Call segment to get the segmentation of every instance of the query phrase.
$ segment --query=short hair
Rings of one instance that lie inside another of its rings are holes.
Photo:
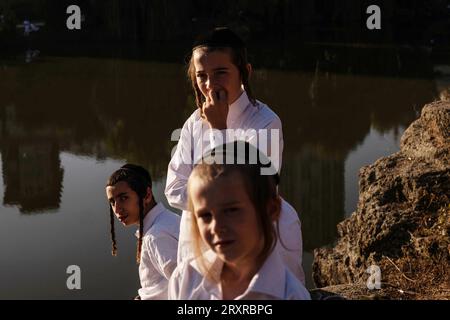
[[[239,49],[245,49],[245,43],[237,34],[226,27],[217,27],[204,34],[200,35],[193,44],[193,50],[200,47],[221,48],[226,48],[224,47]]]

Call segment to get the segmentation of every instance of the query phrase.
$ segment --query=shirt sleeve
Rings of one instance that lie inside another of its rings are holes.
[[[169,280],[171,276],[177,265],[177,256],[178,240],[169,234],[163,234],[156,237],[154,237],[150,240],[149,244],[152,263],[154,266],[165,279]]]
[[[156,267],[154,262],[153,255],[150,249],[150,241],[146,236],[143,240],[141,255],[141,259],[139,267],[139,275],[140,279],[141,287],[138,291],[141,300],[163,300],[167,299],[167,290],[168,282],[165,276],[161,275],[159,271]]]
[[[180,289],[181,291],[181,287],[182,275],[181,277],[182,269],[186,266],[183,264],[181,264],[176,267],[169,281],[168,288],[168,299],[171,300],[180,300],[181,294]]]
[[[285,264],[294,275],[304,284],[305,282],[305,276],[302,264],[303,246],[301,224],[301,222],[296,211],[289,203],[282,199],[281,213],[279,223],[279,236],[282,242],[283,243],[278,242],[277,246]]]
[[[159,232],[156,235],[146,236],[143,240],[141,259],[139,267],[139,271],[141,287],[138,291],[143,301],[144,300],[163,300],[167,299],[168,291],[168,282],[171,275],[177,264],[177,247],[178,243],[176,238],[169,233]]]
[[[172,207],[183,210],[187,210],[187,182],[190,174],[193,168],[193,158],[192,154],[193,144],[192,129],[193,120],[191,116],[183,126],[177,146],[175,151],[168,166],[165,194],[168,202]]]

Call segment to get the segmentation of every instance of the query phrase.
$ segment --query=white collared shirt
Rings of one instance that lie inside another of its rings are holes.
[[[260,269],[253,277],[244,293],[236,297],[235,300],[310,300],[310,294],[303,285],[289,270],[284,264],[276,251],[273,251],[268,257]],[[220,275],[223,267],[223,263],[211,249],[204,253],[204,257],[210,267],[209,271],[212,277],[206,277],[202,272],[196,259],[185,261],[176,268],[169,282],[169,299],[174,300],[223,300],[220,283],[211,280],[211,278],[220,279]]]
[[[141,254],[141,260],[139,266],[139,273],[141,288],[137,291],[142,300],[156,299],[161,300],[167,299],[168,293],[168,281],[177,265],[177,254],[180,220],[178,215],[166,209],[162,203],[159,203],[149,211],[144,219],[143,238]],[[137,231],[135,236],[139,236],[139,231]]]
[[[274,250],[278,252],[285,264],[291,272],[294,275],[300,280],[302,284],[305,284],[305,276],[302,264],[302,258],[303,250],[301,224],[299,217],[296,211],[288,202],[281,198],[281,209],[279,221],[279,237],[276,246]],[[191,231],[192,221],[192,214],[187,211],[183,211],[180,227],[180,234],[177,260],[178,264],[185,260],[193,259],[194,251],[190,235],[195,234]],[[201,250],[205,251],[209,249],[205,245]]]
[[[278,222],[280,233],[278,237],[282,239],[277,239],[277,243],[275,248],[286,265],[292,273],[294,275],[300,280],[303,285],[305,285],[305,276],[302,264],[303,247],[302,238],[301,224],[298,213],[296,211],[289,203],[282,198],[280,217]]]
[[[183,210],[181,220],[178,253],[178,263],[185,259],[189,259],[193,257],[190,241],[191,229],[190,231],[191,217],[187,210],[187,182],[194,165],[201,155],[197,151],[206,152],[216,145],[217,141],[213,141],[209,129],[209,125],[200,118],[199,110],[196,110],[188,119],[183,126],[176,150],[169,164],[165,192],[169,204],[173,207]],[[279,129],[278,152],[278,172],[281,168],[283,145],[283,140],[281,120],[268,106],[258,101],[256,106],[251,104],[245,91],[234,103],[230,105],[227,120],[227,128],[232,129],[256,129]],[[289,250],[277,244],[277,249],[291,271],[304,283],[304,274],[302,266],[302,236],[300,222],[297,212],[283,199],[279,223],[280,227],[280,234],[283,242]],[[255,145],[257,141],[256,136],[246,136],[244,140]],[[271,147],[269,150],[268,156],[270,156]],[[269,140],[268,146],[272,145]]]
[[[187,195],[186,191],[187,181],[195,163],[208,151],[220,144],[216,139],[220,135],[214,135],[209,126],[205,121],[201,119],[199,108],[185,122],[181,131],[181,135],[175,152],[169,164],[168,169],[165,193],[169,204],[173,207],[183,210],[187,210]],[[271,150],[272,143],[270,134],[269,134],[266,148],[259,148],[263,152],[272,159],[272,164],[280,171],[282,160],[283,140],[281,120],[268,106],[258,101],[256,106],[252,105],[248,98],[247,93],[244,91],[238,99],[229,106],[229,110],[227,118],[227,129],[234,130],[240,130],[234,140],[245,140],[258,148],[258,135],[258,130],[265,129],[269,132],[273,129],[278,130],[278,140],[275,147],[279,150],[274,150],[274,155],[271,154]],[[231,142],[221,140],[222,143]],[[224,135],[223,140],[228,136]]]

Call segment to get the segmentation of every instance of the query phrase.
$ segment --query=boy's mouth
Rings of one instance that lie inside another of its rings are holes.
[[[220,240],[214,243],[214,245],[215,247],[222,248],[226,247],[234,243],[234,240]]]
[[[124,222],[128,216],[129,215],[118,215],[117,218],[120,222]]]

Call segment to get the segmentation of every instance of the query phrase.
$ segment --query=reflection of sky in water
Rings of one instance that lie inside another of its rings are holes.
[[[404,128],[399,128],[397,136],[392,129],[390,132],[381,133],[371,127],[370,133],[365,138],[363,142],[354,148],[348,155],[345,161],[345,217],[350,216],[356,209],[359,194],[358,183],[358,172],[361,167],[367,165],[374,163],[379,158],[384,157],[399,151],[400,138],[404,131]],[[313,288],[312,271],[313,256],[312,252],[304,252],[303,259],[304,268],[306,276],[306,283],[308,288]]]
[[[0,298],[126,298],[135,296],[134,288],[138,285],[137,269],[133,262],[135,245],[134,230],[125,230],[116,223],[119,254],[116,258],[110,256],[109,227],[109,219],[108,208],[104,193],[105,182],[110,173],[121,164],[116,161],[106,161],[99,163],[89,158],[82,158],[62,153],[61,158],[62,165],[65,170],[61,206],[57,213],[26,215],[21,215],[16,208],[2,208],[2,219],[0,237],[2,260],[1,285]],[[80,265],[82,275],[82,291],[70,291],[66,289],[66,280],[68,276],[65,272],[67,266],[72,264]]]
[[[372,128],[369,134],[365,137],[364,141],[348,154],[345,164],[345,210],[346,216],[350,216],[356,209],[358,198],[358,178],[359,168],[373,163],[380,158],[397,152],[400,148],[400,139],[405,129],[400,127],[397,137],[394,133],[394,129],[386,133],[380,133]]]

